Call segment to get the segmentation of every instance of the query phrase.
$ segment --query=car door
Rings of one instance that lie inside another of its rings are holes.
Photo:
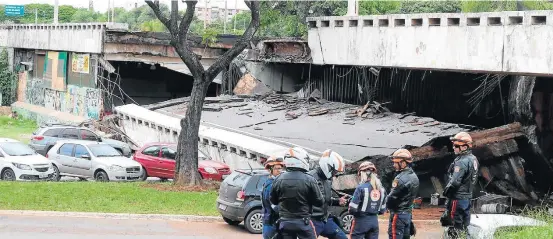
[[[146,169],[148,173],[148,176],[153,177],[164,177],[161,173],[163,170],[160,169],[159,156],[161,147],[157,145],[153,145],[151,146],[146,148],[141,152],[142,156],[140,158],[140,162]]]
[[[169,147],[163,147],[161,150],[161,154],[159,160],[160,167],[163,171],[164,177],[168,178],[172,178],[174,177],[176,152],[175,150]]]
[[[87,177],[91,177],[93,176],[91,154],[85,146],[80,144],[75,144],[74,154],[73,159],[74,170],[76,175]],[[83,154],[88,156],[87,158],[83,158]]]
[[[75,144],[69,143],[64,143],[58,150],[56,154],[53,159],[54,160],[59,163],[57,164],[58,168],[61,174],[75,174],[75,172],[73,166],[73,158],[72,158]]]
[[[80,139],[79,134],[79,130],[74,128],[66,128],[60,133],[59,137],[65,139]]]
[[[82,129],[80,129],[80,137],[82,140],[93,141],[97,141],[99,140],[99,136],[98,136],[94,133],[88,130]]]

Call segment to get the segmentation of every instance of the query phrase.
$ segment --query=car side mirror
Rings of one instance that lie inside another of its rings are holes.
[[[102,138],[98,137],[97,140],[98,142],[102,142]]]
[[[81,155],[81,158],[89,160],[91,159],[90,155],[86,154],[85,155]]]

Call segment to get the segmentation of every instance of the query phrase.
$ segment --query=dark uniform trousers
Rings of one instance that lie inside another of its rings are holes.
[[[447,210],[450,212],[450,216],[453,223],[454,228],[459,231],[465,231],[470,223],[470,213],[471,203],[469,199],[465,199],[459,200],[449,199],[446,205]]]
[[[410,212],[391,212],[390,215],[389,221],[388,234],[390,239],[403,239],[405,235],[406,236],[410,236],[410,226],[412,217]]]
[[[379,234],[378,215],[367,215],[365,216],[357,217],[353,220],[351,228],[350,235],[351,239],[377,239]]]
[[[281,219],[279,227],[280,232],[282,236],[282,239],[317,239],[315,228],[313,223],[311,220],[299,219]]]

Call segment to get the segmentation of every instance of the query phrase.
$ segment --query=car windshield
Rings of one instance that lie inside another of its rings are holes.
[[[88,146],[93,155],[97,157],[108,157],[121,156],[121,154],[117,150],[112,147],[108,145],[100,144],[96,144],[98,145],[90,145]]]
[[[198,150],[198,156],[199,160],[205,160],[210,159],[200,150]],[[177,150],[177,146],[171,146],[168,148],[170,148],[176,152]]]
[[[0,143],[0,147],[7,155],[12,156],[22,156],[35,155],[36,153],[35,151],[25,144],[24,144],[20,142],[2,142],[4,143]]]

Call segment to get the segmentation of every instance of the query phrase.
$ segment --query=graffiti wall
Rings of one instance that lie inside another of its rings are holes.
[[[44,107],[58,111],[69,113],[74,115],[86,117],[86,118],[99,119],[102,104],[101,99],[101,91],[97,89],[67,85],[67,91],[59,91],[52,89],[45,89],[44,103]]]

